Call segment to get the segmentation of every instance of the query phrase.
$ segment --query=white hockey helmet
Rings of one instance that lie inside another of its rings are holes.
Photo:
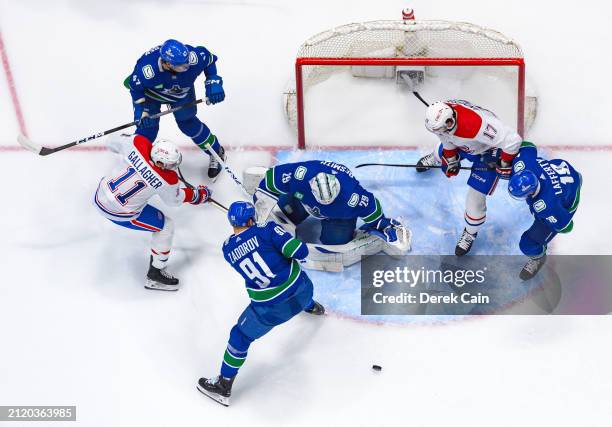
[[[425,121],[425,125],[428,130],[433,133],[440,134],[452,130],[456,124],[456,114],[452,107],[445,103],[440,101],[438,101],[430,105],[426,110]]]
[[[340,183],[335,175],[320,172],[313,178],[309,182],[313,195],[320,204],[327,205],[331,204],[337,197],[340,192]]]
[[[157,166],[163,169],[173,170],[178,168],[182,160],[182,155],[177,146],[169,140],[164,139],[160,139],[153,143],[150,156],[153,163]]]

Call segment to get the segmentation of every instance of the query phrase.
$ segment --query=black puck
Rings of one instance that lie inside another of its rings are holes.
[[[372,364],[372,368],[375,372],[376,371],[380,372],[382,369],[383,368],[379,365],[375,365],[377,364],[373,365]]]

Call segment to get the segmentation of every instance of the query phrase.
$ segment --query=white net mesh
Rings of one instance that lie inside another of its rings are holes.
[[[313,36],[300,47],[297,57],[304,58],[523,58],[523,53],[517,43],[498,32],[471,24],[441,21],[416,21],[388,20],[344,25]],[[305,94],[313,85],[320,83],[336,73],[345,71],[350,67],[314,65],[302,67],[302,82]],[[297,118],[295,76],[292,76],[284,96],[284,104],[286,115],[292,127],[297,128]]]

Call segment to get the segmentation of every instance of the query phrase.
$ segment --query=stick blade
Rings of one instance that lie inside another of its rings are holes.
[[[42,146],[35,143],[28,138],[24,135],[23,134],[19,134],[17,138],[17,140],[22,147],[36,154],[40,155],[42,150]]]

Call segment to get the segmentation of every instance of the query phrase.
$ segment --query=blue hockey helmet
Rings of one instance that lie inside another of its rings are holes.
[[[187,47],[182,43],[174,39],[169,39],[163,43],[160,49],[160,55],[163,61],[164,61],[175,67],[183,66],[188,65],[189,61],[189,51]]]
[[[248,225],[249,220],[255,221],[255,208],[253,204],[249,202],[243,201],[236,201],[231,204],[228,210],[227,216],[231,225],[238,227],[244,227]]]
[[[532,171],[524,169],[513,174],[508,183],[508,191],[511,197],[518,200],[525,200],[530,196],[538,192],[540,184],[537,176]]]

